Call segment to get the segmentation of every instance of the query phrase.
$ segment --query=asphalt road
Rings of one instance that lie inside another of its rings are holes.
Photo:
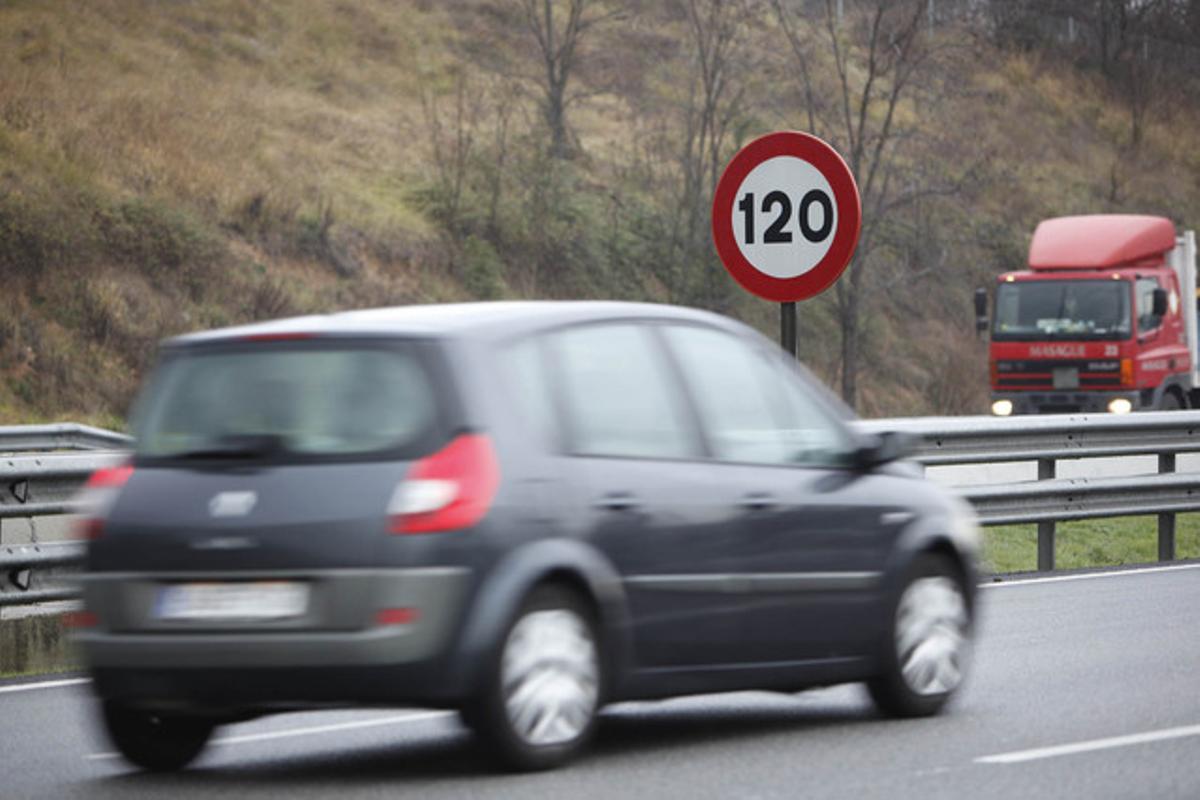
[[[531,775],[496,775],[451,714],[414,710],[283,715],[229,727],[194,768],[172,777],[135,773],[113,754],[92,721],[87,682],[54,686],[0,685],[0,798],[380,797],[659,798],[1066,798],[1200,798],[1200,631],[1195,620],[1200,604],[1200,563],[1165,568],[1007,583],[983,590],[979,642],[972,681],[947,715],[926,721],[880,720],[857,685],[794,694],[742,693],[617,706],[606,713],[594,750],[578,762],[560,771]]]

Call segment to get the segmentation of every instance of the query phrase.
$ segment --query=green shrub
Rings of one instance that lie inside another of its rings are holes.
[[[154,279],[164,279],[175,275],[185,278],[198,267],[209,264],[219,257],[221,249],[216,238],[195,218],[180,209],[143,198],[136,198],[97,209],[94,219],[108,255],[123,264],[135,268]]]
[[[56,266],[77,262],[81,253],[91,249],[87,226],[80,226],[74,215],[44,198],[28,195],[18,191],[0,192],[0,275],[37,278]]]
[[[464,287],[470,297],[483,300],[500,298],[506,294],[504,261],[490,243],[479,236],[470,235],[462,246],[461,262]]]

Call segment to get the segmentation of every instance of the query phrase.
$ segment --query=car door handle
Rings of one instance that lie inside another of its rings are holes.
[[[739,502],[739,506],[750,511],[760,511],[769,510],[776,507],[778,503],[775,497],[769,493],[761,492],[755,492],[744,495]]]
[[[594,503],[595,507],[603,510],[616,511],[627,511],[635,508],[639,505],[637,499],[632,493],[624,492],[613,492],[603,496]]]

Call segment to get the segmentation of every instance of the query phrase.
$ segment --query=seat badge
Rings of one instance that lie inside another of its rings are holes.
[[[216,494],[208,503],[209,514],[213,517],[230,517],[245,516],[250,513],[257,503],[257,493],[252,491],[229,491]]]

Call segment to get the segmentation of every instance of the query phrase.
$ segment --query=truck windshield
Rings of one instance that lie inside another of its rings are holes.
[[[230,346],[181,352],[168,357],[152,377],[133,421],[137,439],[136,456],[143,459],[275,459],[308,461],[386,453],[413,447],[433,429],[437,415],[433,384],[413,348],[394,342],[390,346],[342,344],[285,344]]]
[[[1121,340],[1131,336],[1130,291],[1128,282],[1121,280],[1038,280],[1000,284],[996,297],[993,338],[999,340],[1021,340],[1082,339]]]

